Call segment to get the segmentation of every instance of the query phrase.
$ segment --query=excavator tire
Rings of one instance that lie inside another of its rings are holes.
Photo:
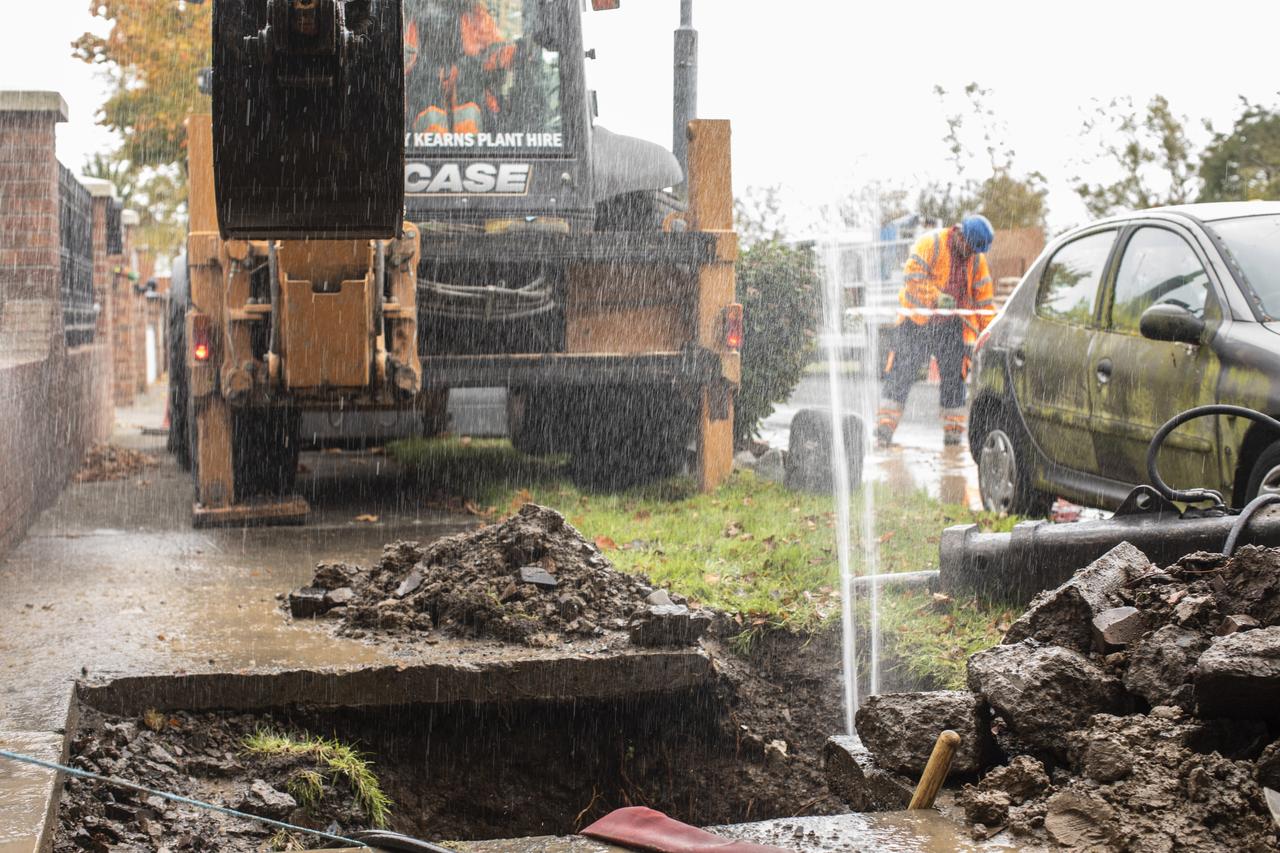
[[[403,218],[404,106],[402,0],[320,0],[321,9],[335,3],[345,15],[345,26],[337,29],[339,50],[327,54],[269,47],[280,42],[280,11],[289,0],[221,0],[213,5],[213,55],[212,100],[215,190],[219,227],[224,239],[330,238],[337,239],[394,238]]]

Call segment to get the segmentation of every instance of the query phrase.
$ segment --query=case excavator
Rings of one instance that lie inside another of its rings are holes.
[[[310,508],[295,492],[302,412],[413,411],[428,434],[443,429],[449,388],[505,387],[509,438],[522,452],[566,454],[573,476],[610,489],[687,470],[710,490],[732,469],[732,403],[738,382],[743,314],[736,303],[728,122],[694,119],[695,34],[686,0],[677,42],[673,148],[610,132],[595,121],[595,94],[586,86],[582,18],[578,0],[213,0],[212,112],[188,121],[190,199],[185,322],[176,340],[183,372],[172,405],[186,426],[175,442],[194,470],[196,524],[302,521]],[[593,0],[594,11],[616,8],[619,0]]]

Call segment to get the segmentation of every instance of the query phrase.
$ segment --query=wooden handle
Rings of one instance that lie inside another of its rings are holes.
[[[959,735],[953,730],[944,730],[937,739],[908,807],[909,810],[920,810],[932,808],[934,801],[948,774],[956,751],[961,740]]]

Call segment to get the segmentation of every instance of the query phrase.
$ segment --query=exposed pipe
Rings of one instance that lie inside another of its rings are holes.
[[[697,33],[692,24],[692,0],[681,0],[681,25],[674,33],[673,118],[673,151],[685,176],[684,187],[687,183],[688,171],[688,146],[687,129],[689,121],[697,117]]]

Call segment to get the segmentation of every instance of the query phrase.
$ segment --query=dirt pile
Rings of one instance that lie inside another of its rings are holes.
[[[1280,782],[1280,551],[1246,546],[1231,558],[1199,552],[1161,569],[1126,542],[1056,589],[1039,594],[1000,645],[971,656],[968,666],[968,689],[990,709],[995,745],[986,769],[957,799],[979,838],[1006,832],[1019,842],[1085,849],[1151,850],[1275,850],[1280,843],[1262,788]],[[904,739],[928,739],[938,728],[921,714],[916,731],[904,732]],[[872,740],[866,742],[876,762],[895,760]],[[960,734],[979,742],[986,734],[981,723]],[[900,717],[911,698],[891,703]],[[859,728],[876,724],[859,714]]]
[[[142,452],[108,444],[98,444],[92,446],[86,453],[80,469],[74,476],[75,482],[95,482],[127,479],[159,464],[157,458]]]
[[[325,615],[340,619],[342,633],[360,635],[366,632],[424,638],[436,631],[450,637],[485,638],[546,647],[574,637],[597,637],[613,631],[628,631],[632,642],[641,645],[684,645],[696,642],[713,620],[711,612],[689,607],[684,597],[653,588],[644,576],[617,572],[597,547],[551,509],[529,503],[507,520],[423,545],[411,541],[388,544],[379,562],[367,568],[345,564],[320,564],[310,586],[290,593],[288,605],[295,618]]]

